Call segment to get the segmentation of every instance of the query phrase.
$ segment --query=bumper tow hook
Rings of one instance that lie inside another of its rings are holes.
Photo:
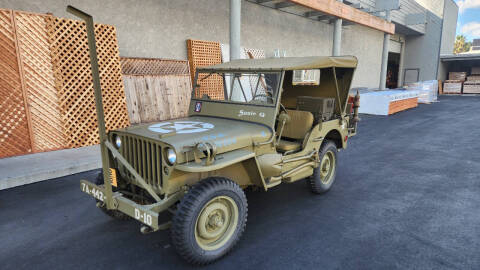
[[[153,232],[153,229],[150,227],[146,225],[141,225],[140,232],[143,234],[147,234]]]

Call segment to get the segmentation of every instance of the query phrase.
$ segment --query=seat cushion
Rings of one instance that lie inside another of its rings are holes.
[[[278,145],[277,146],[278,151],[284,152],[291,151],[296,151],[301,149],[302,145],[300,142],[293,141],[280,140]]]
[[[293,110],[287,110],[287,113],[290,118],[290,121],[286,123],[283,131],[282,136],[283,137],[294,139],[304,139],[305,136],[312,128],[314,118],[312,112]]]

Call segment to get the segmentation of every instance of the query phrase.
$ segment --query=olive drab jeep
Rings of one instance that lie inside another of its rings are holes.
[[[132,218],[141,222],[141,232],[145,233],[170,228],[172,242],[179,254],[187,261],[194,264],[207,264],[227,254],[239,240],[245,228],[248,208],[244,188],[257,187],[266,191],[283,183],[290,183],[304,179],[309,182],[312,192],[320,194],[329,191],[335,181],[337,164],[337,150],[347,148],[348,138],[356,134],[358,118],[358,94],[353,105],[348,102],[348,92],[358,60],[353,56],[331,57],[301,57],[237,60],[208,67],[197,68],[194,81],[188,117],[156,123],[142,124],[105,133],[100,86],[95,81],[99,79],[95,54],[91,59],[96,97],[102,153],[103,169],[96,183],[81,180],[81,190],[94,197],[100,210],[115,218]],[[93,21],[90,16],[72,7],[68,9],[86,20],[89,43],[94,53]]]

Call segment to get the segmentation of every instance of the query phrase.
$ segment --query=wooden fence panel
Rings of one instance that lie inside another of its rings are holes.
[[[190,69],[193,83],[196,69],[198,67],[208,66],[222,63],[220,43],[218,42],[195,40],[187,40],[188,60],[189,58]],[[204,94],[208,94],[209,97],[213,99],[222,100],[225,98],[224,93],[223,78],[215,73],[199,83],[201,86],[196,91],[195,96],[200,97]]]
[[[51,48],[54,74],[56,82],[56,88],[59,95],[64,134],[68,147],[80,147],[99,143],[95,103],[89,56],[85,23],[76,20],[48,17],[47,26]],[[125,127],[130,124],[128,117],[124,88],[122,80],[120,61],[115,27],[101,24],[95,24],[95,31],[104,109],[106,126],[107,130]]]
[[[59,100],[55,86],[52,63],[47,32],[46,15],[41,15],[15,11],[14,14],[20,56],[24,73],[25,89],[27,97],[28,106],[30,113],[33,138],[33,149],[35,152],[59,149],[65,148],[65,141],[62,130],[62,121],[60,113]]]
[[[188,115],[188,109],[191,93],[191,84],[189,75],[168,75],[162,76],[144,75],[140,76],[124,75],[125,89],[128,102],[128,107],[130,119],[132,123],[139,123],[152,122],[178,118],[185,117]]]
[[[21,67],[19,63],[18,48],[12,10],[0,10],[0,158],[10,156],[23,154],[31,152],[31,145],[30,130],[28,124],[28,113],[26,109],[26,102],[22,84]]]

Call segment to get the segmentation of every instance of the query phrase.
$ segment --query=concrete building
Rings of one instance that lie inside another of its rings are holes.
[[[264,49],[271,58],[276,50],[285,51],[287,56],[331,55],[335,48],[342,55],[356,55],[360,61],[352,86],[376,88],[380,85],[382,62],[386,64],[387,87],[395,87],[409,81],[443,78],[443,73],[439,58],[440,52],[453,51],[458,8],[452,0],[347,0],[340,4],[339,8],[351,12],[351,8],[362,11],[361,16],[371,21],[371,17],[389,20],[395,25],[395,34],[389,35],[373,27],[366,26],[347,20],[336,20],[336,16],[297,4],[302,1],[269,0],[144,0],[140,1],[126,0],[29,0],[0,0],[0,8],[4,8],[44,13],[50,12],[57,16],[74,18],[64,10],[67,4],[73,5],[93,15],[96,21],[116,26],[121,56],[183,59],[187,59],[186,39],[196,39],[216,41],[223,43],[230,43],[230,4],[236,2],[241,9],[241,23],[239,40],[242,47]],[[395,4],[399,4],[399,8],[391,11],[389,18],[385,18],[385,12],[380,11],[382,6]],[[332,0],[303,1],[304,2],[315,2],[320,5]],[[382,59],[382,50],[386,43],[386,59]],[[389,39],[384,44],[384,37]]]

